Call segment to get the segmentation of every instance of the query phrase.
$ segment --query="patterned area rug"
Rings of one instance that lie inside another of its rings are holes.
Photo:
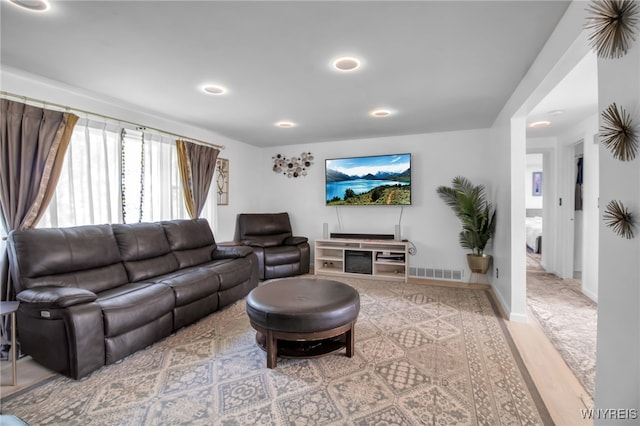
[[[325,357],[310,359],[279,359],[277,369],[267,370],[265,354],[255,343],[255,333],[249,325],[242,300],[117,363],[104,368],[79,381],[58,376],[47,382],[1,401],[3,413],[16,415],[31,424],[100,425],[132,424],[141,425],[174,424],[207,425],[415,425],[426,424],[449,425],[522,425],[553,424],[487,291],[364,280],[340,279],[359,290],[361,297],[361,310],[355,331],[356,343],[354,358],[346,358],[344,349]]]
[[[528,306],[543,328],[549,338],[585,389],[593,399],[595,384],[595,373],[597,326],[597,304],[582,293],[580,281],[569,279],[560,279],[556,276],[545,271],[539,263],[539,255],[527,254],[527,296]]]

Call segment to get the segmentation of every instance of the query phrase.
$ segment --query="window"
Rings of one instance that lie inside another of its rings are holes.
[[[172,138],[133,129],[123,129],[117,126],[81,119],[76,125],[66,154],[62,172],[52,201],[40,222],[38,227],[62,227],[80,225],[108,223],[133,223],[188,218],[183,199],[175,142]],[[213,184],[202,215],[213,227],[215,223],[215,193]]]

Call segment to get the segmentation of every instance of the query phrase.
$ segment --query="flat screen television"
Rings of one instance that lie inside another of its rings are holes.
[[[325,190],[326,206],[359,205],[411,205],[411,153],[380,155],[330,159],[325,159]]]

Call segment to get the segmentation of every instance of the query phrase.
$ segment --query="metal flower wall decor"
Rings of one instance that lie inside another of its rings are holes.
[[[274,162],[272,170],[277,173],[281,173],[290,178],[295,178],[307,175],[307,169],[312,165],[313,155],[309,152],[305,152],[299,155],[301,156],[287,158],[280,154],[278,154],[272,158]]]
[[[639,19],[640,9],[639,3],[634,0],[597,0],[590,3],[586,10],[589,14],[587,23],[584,27],[592,32],[588,39],[591,47],[594,48],[599,57],[611,59],[619,58],[625,55],[631,46],[632,42],[636,39],[637,24]]]
[[[602,143],[610,150],[615,158],[624,161],[630,161],[634,159],[636,155],[638,147],[638,133],[632,122],[630,115],[623,109],[618,109],[617,105],[613,102],[606,110],[602,112],[603,123],[600,130],[600,135],[602,139]]]
[[[622,202],[616,200],[612,200],[607,205],[604,213],[603,218],[607,226],[609,227],[620,236],[629,239],[634,238],[633,228],[635,225],[635,220],[632,213],[624,206]]]

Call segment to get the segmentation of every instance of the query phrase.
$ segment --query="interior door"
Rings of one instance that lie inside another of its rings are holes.
[[[563,150],[563,157],[561,173],[562,177],[562,186],[561,195],[558,200],[561,219],[559,223],[562,224],[560,228],[561,242],[561,278],[573,278],[574,272],[575,240],[575,187],[576,183],[575,168],[575,162],[576,144],[567,145]]]

